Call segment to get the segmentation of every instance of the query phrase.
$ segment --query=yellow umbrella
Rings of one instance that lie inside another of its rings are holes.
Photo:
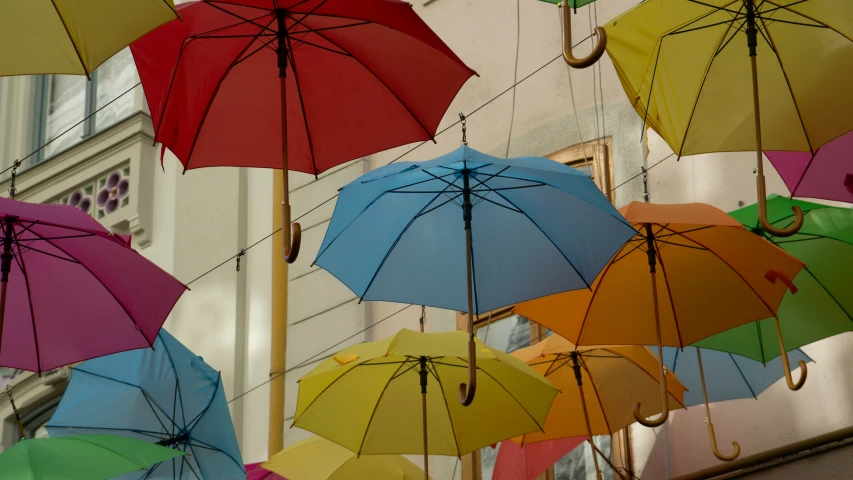
[[[562,391],[556,398],[545,421],[544,431],[527,434],[514,440],[523,444],[576,436],[587,436],[592,445],[592,435],[609,435],[634,423],[633,409],[635,402],[645,405],[640,413],[646,418],[662,412],[658,405],[649,408],[649,404],[658,394],[660,386],[656,376],[658,372],[658,359],[642,346],[613,346],[577,347],[560,335],[552,335],[535,345],[516,351],[512,355],[525,362],[554,383]],[[686,389],[672,373],[667,373],[668,404],[670,408],[683,408],[683,396]],[[602,479],[597,458],[593,450],[597,479]]]
[[[3,35],[0,45],[0,76],[48,74],[77,74],[89,76],[92,71],[112,56],[146,33],[178,16],[172,0],[0,0],[0,31]]]
[[[260,466],[264,469],[273,472],[289,480],[417,480],[423,476],[423,471],[410,461],[400,455],[370,455],[358,456],[353,452],[339,445],[321,437],[312,437],[289,445]]]
[[[485,446],[541,429],[551,404],[558,391],[552,383],[523,362],[508,354],[488,347],[475,339],[478,395],[467,408],[457,401],[457,385],[467,379],[468,336],[465,332],[421,333],[405,329],[383,340],[356,345],[323,362],[300,380],[294,426],[316,433],[359,454],[423,454],[426,462],[428,454],[460,456]]]
[[[813,153],[827,142],[853,129],[853,92],[847,81],[853,74],[853,3],[849,0],[702,0],[647,0],[605,25],[608,38],[607,49],[624,88],[637,111],[679,156],[713,152],[756,151],[759,218],[762,228],[774,236],[791,236],[803,225],[803,215],[799,207],[794,207],[795,219],[787,228],[776,228],[767,221],[762,150],[807,151]]]
[[[705,204],[660,205],[633,202],[619,210],[639,232],[611,260],[589,289],[558,294],[518,304],[513,311],[551,329],[576,345],[658,345],[658,357],[662,358],[662,345],[683,347],[722,331],[760,319],[774,317],[784,295],[803,266],[802,262],[747,230],[733,218],[716,208]],[[668,407],[665,370],[662,362],[659,366],[662,413],[656,421],[645,420],[640,404],[635,404],[634,417],[645,426],[660,426],[668,416]]]

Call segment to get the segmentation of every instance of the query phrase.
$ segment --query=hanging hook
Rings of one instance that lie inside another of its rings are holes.
[[[607,42],[607,35],[603,28],[597,26],[594,33],[598,36],[599,41],[588,56],[580,59],[576,58],[572,52],[571,15],[570,9],[566,0],[562,0],[562,4],[560,5],[562,18],[562,54],[565,61],[570,67],[578,69],[586,68],[592,65],[600,59],[605,50]]]
[[[245,249],[241,249],[237,255],[236,256],[236,271],[239,272],[241,268],[240,264],[241,258],[241,257],[245,255],[246,253]]]
[[[14,413],[19,434],[22,439],[26,437],[21,421],[21,417],[16,407],[12,394],[12,388],[11,384],[6,384],[6,393]]]
[[[793,380],[788,356],[785,347],[779,322],[778,317],[774,317],[774,319],[780,350],[786,382],[790,390],[796,391],[802,388],[806,382],[808,371],[805,361],[799,360],[800,377],[796,384]]]
[[[466,146],[468,145],[467,138],[467,133],[466,116],[461,112],[459,112],[459,116],[462,128],[462,138],[461,145]]]
[[[9,189],[9,193],[10,199],[14,200],[17,190],[15,185],[16,181],[17,169],[21,166],[21,161],[18,159],[16,159],[13,164],[11,171],[11,180]]]
[[[425,327],[426,315],[425,306],[422,305],[421,310],[421,316],[419,320],[420,332],[424,333]]]
[[[650,198],[647,182],[648,182],[648,171],[645,166],[641,166],[643,185],[643,197],[645,202],[649,204]]]
[[[711,420],[711,416],[708,399],[700,348],[697,347],[696,350],[699,370],[706,412],[706,417],[705,422],[707,423],[713,454],[719,459],[725,461],[731,461],[737,458],[740,453],[740,447],[738,441],[733,441],[734,452],[729,455],[722,454],[718,449],[713,425]]]

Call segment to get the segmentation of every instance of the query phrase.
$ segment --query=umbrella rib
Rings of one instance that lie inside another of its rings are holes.
[[[292,68],[298,96],[301,107],[303,122],[305,126],[311,160],[315,176],[319,174],[319,170],[316,161],[316,156],[313,143],[310,125],[309,125],[306,106],[303,97],[295,59],[295,54],[292,48],[290,48],[290,37],[286,37],[285,40],[289,54],[290,63]],[[285,111],[283,115],[287,115]]]
[[[429,130],[422,122],[421,120],[399,96],[379,76],[357,57],[339,44],[322,33],[311,30],[317,35],[324,39],[343,51],[351,55],[351,58],[357,62],[381,84],[390,93],[411,116],[423,130],[431,140],[435,141],[434,135]],[[312,28],[302,23],[307,28]]]
[[[604,350],[613,353],[622,357],[626,360],[635,365],[638,369],[644,373],[651,379],[659,384],[659,378],[649,372],[641,366],[632,358],[628,356],[622,355],[607,348],[601,348]],[[681,400],[672,395],[668,391],[668,395],[672,397],[682,408],[686,408],[685,407]],[[652,355],[656,358],[658,356]],[[663,361],[660,358],[659,361]]]
[[[445,405],[445,409],[447,413],[447,417],[450,424],[453,435],[454,442],[456,449],[457,457],[461,456],[458,440],[458,436],[453,420],[451,412],[449,406],[447,402],[447,396],[442,383],[438,375],[438,369],[433,365],[438,386],[441,393],[441,398]],[[431,356],[428,361],[432,364],[434,362]]]
[[[87,79],[90,79],[90,73],[85,63],[82,58],[79,47],[73,37],[64,18],[56,4],[56,0],[51,0],[51,4],[54,8],[56,14],[62,24],[65,31],[79,61],[80,65],[83,69]]]
[[[197,422],[200,421],[201,417],[204,416],[212,405],[216,397],[216,393],[221,387],[221,373],[217,376],[216,386],[215,384],[214,392],[211,396],[207,404],[191,421],[187,422],[184,430],[191,432]]]
[[[840,31],[828,24],[820,21],[808,15],[798,11],[791,9],[790,7],[803,2],[798,2],[788,5],[782,5],[778,4],[773,1],[769,0],[764,0],[768,3],[778,8],[773,10],[783,9],[793,14],[814,22],[827,28],[835,32],[842,37],[853,43],[853,39],[852,39]]]
[[[198,460],[198,458],[192,446],[189,446],[190,451],[192,451],[192,456],[196,461],[196,465],[199,471],[197,473],[188,460],[185,460],[187,465],[192,473],[196,476],[197,480],[204,480],[205,478],[203,473],[201,464]],[[186,456],[183,457],[186,459]]]
[[[849,320],[853,321],[853,317],[847,310],[820,280],[811,271],[808,266],[805,266],[804,269],[817,283],[830,297],[848,318]]]
[[[515,213],[523,213],[522,211],[517,209],[511,208],[505,205],[502,205],[490,199],[485,196],[477,194],[472,192],[472,195],[477,198],[481,199],[481,200],[494,205],[498,207],[503,208]]]
[[[266,16],[273,16],[273,20],[265,26],[255,21],[257,19],[251,19],[243,16],[217,5],[217,3],[223,3],[231,5],[237,5],[226,2],[217,2],[206,0],[203,2],[214,8],[234,17],[240,20],[245,24],[250,24],[256,26],[273,33],[277,34],[277,31],[269,27],[269,25],[275,18],[269,9],[261,9],[268,11],[267,15],[263,15],[257,18],[262,18]],[[238,6],[246,6],[242,4]]]
[[[231,63],[225,70],[217,82],[216,86],[208,101],[197,128],[184,165],[184,171],[186,171],[191,160],[197,141],[200,136],[205,124],[211,108],[224,81],[232,70],[237,64],[243,55],[259,37],[255,37],[252,41],[247,42],[245,46],[231,62]],[[272,17],[267,25],[271,24],[276,19]],[[267,27],[260,27],[266,30]],[[257,32],[260,34],[263,30]]]
[[[161,419],[157,412],[148,395],[147,392],[140,387],[144,399],[145,399],[155,416],[163,429],[164,432],[168,432],[168,429]],[[174,427],[174,419],[171,419],[173,425]]]
[[[21,250],[22,247],[20,243],[15,243],[18,247],[20,256],[29,251],[30,251],[51,257],[60,260],[75,264],[80,264],[80,262],[73,258],[67,258],[38,249],[29,245],[24,245],[23,248],[27,250]]]
[[[122,309],[135,327],[139,327],[139,326],[133,317],[127,310],[124,304],[118,300],[111,290],[106,285],[89,267],[81,262],[79,265],[85,269],[92,277],[96,279]],[[31,229],[31,233],[35,234],[60,251],[71,258],[76,258],[67,251],[52,241],[46,239]],[[141,335],[149,347],[153,347],[153,343],[148,341],[147,337],[142,332],[141,328],[136,328],[137,332]]]
[[[611,424],[607,416],[600,394],[594,381],[591,373],[586,362],[580,357],[579,362],[584,371],[586,371],[587,375],[589,379],[589,383],[592,388],[597,400],[600,409],[609,433],[613,433],[612,432]],[[589,435],[593,436],[592,431]],[[593,441],[593,438],[590,438],[590,441]]]
[[[514,395],[500,382],[487,371],[483,369],[478,365],[477,370],[487,376],[505,391],[507,394],[527,415],[539,429],[540,432],[544,432],[544,428],[536,419]],[[467,359],[463,359],[459,359],[467,363]]]
[[[587,309],[583,317],[583,321],[578,329],[577,335],[573,342],[577,347],[580,342],[584,327],[589,317],[590,311],[598,292],[603,288],[607,273],[614,263],[611,259],[605,267],[598,277],[599,279],[597,288],[593,289],[591,287],[591,297],[587,305]]]
[[[726,352],[734,364],[744,381],[752,396],[757,400],[757,396],[748,380],[741,369],[736,360],[732,354],[728,352]]]
[[[789,77],[772,37],[768,28],[763,19],[759,19],[766,30],[766,37],[762,35],[771,47],[778,61],[780,69],[785,80],[785,84],[793,101],[797,116],[807,143],[809,147],[810,153],[814,154],[815,150],[812,144],[811,139],[802,116],[800,107],[791,85]]]
[[[298,19],[289,14],[287,9],[284,9],[284,15],[290,18],[294,21],[293,29],[301,25],[306,28],[311,29],[303,22],[312,15],[321,7],[326,4],[328,0],[321,0],[316,6],[312,7],[309,11],[305,12],[293,12],[299,15],[303,15]]]
[[[315,28],[307,30],[301,31],[289,31],[289,35],[293,35],[309,33],[312,31],[324,31],[335,30],[339,29],[348,28],[371,24],[374,23],[368,20],[364,20],[357,23],[350,24],[346,25],[340,25],[329,27],[325,27]]]
[[[402,237],[419,217],[421,213],[425,211],[429,205],[433,203],[438,197],[443,194],[439,193],[423,206],[419,212],[408,222],[398,235],[384,256],[374,273],[359,300],[363,301],[365,296],[366,296],[379,272],[382,268],[390,255],[396,247]]]
[[[213,35],[230,29],[244,25],[247,23],[260,26],[260,24],[256,24],[255,22],[270,15],[270,12],[252,19],[241,19],[238,22],[224,26],[215,28],[204,32],[188,36],[187,38],[194,39],[221,38],[230,38],[228,37],[218,37]],[[270,33],[265,35],[276,35],[271,29]],[[204,2],[208,4],[213,2]],[[246,36],[240,36],[241,38]]]
[[[232,65],[235,67],[246,61],[263,50],[268,47],[278,39],[274,37],[268,40],[264,41],[261,45],[247,54],[244,55],[245,51],[238,54],[237,58],[240,58]],[[260,40],[260,36],[255,38]]]
[[[776,314],[773,310],[753,287],[740,273],[718,254],[712,249],[700,242],[680,234],[681,233],[675,232],[679,235],[699,245],[703,246],[712,254],[717,258],[742,280],[742,282],[747,285],[750,289],[761,301],[772,317],[776,317]]]
[[[673,321],[677,334],[680,348],[684,348],[684,341],[680,329],[677,312],[674,304],[674,300],[670,284],[667,273],[665,264],[662,258],[662,253],[659,247],[657,249],[656,258],[658,259],[666,286],[666,290],[673,317]],[[659,358],[659,362],[663,363],[663,358]],[[653,239],[656,245],[658,243],[657,239]]]
[[[727,12],[731,14],[739,15],[741,11],[731,10],[726,7],[735,3],[735,0],[723,6],[717,6],[700,1],[696,0],[686,0],[690,3],[693,3],[713,9],[714,13],[718,11],[723,11]],[[753,1],[749,0],[747,1]]]
[[[55,428],[77,429],[86,430],[97,430],[108,431],[127,432],[158,439],[162,439],[163,432],[156,432],[145,430],[128,429],[105,427],[95,427],[71,425],[51,424],[48,427]]]
[[[520,210],[522,215],[524,215],[548,240],[572,268],[573,270],[589,289],[591,286],[589,282],[582,276],[575,266],[568,258],[565,254],[531,217],[527,213],[523,211],[504,195],[496,191],[495,193],[515,208]],[[473,264],[473,258],[472,260],[472,266]]]
[[[23,254],[20,250],[20,245],[17,245],[19,255],[14,257],[22,273],[24,279],[29,309],[35,349],[38,373],[42,371],[41,367],[39,343],[35,317],[32,301],[31,288],[29,282],[29,278],[26,269]],[[13,237],[18,235],[15,234],[13,228]]]
[[[360,456],[363,449],[367,434],[369,430],[373,419],[380,403],[389,385],[397,373],[405,364],[405,362],[401,362],[398,368],[392,375],[388,381],[385,384],[376,402],[366,425],[363,437],[359,445],[357,455]],[[352,371],[353,369],[348,370]],[[337,378],[341,378],[342,376]]]

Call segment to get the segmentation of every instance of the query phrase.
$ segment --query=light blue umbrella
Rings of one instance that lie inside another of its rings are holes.
[[[664,346],[664,364],[681,382],[688,390],[684,396],[684,406],[693,406],[705,403],[708,427],[714,454],[722,460],[732,460],[739,455],[740,449],[738,442],[732,442],[735,452],[730,455],[723,455],[718,451],[712,423],[708,403],[744,398],[754,398],[784,376],[781,357],[777,357],[765,364],[742,356],[713,350],[686,346],[683,350]],[[799,348],[788,352],[789,357],[795,360],[794,365],[800,360],[811,362],[811,358]]]
[[[465,146],[436,159],[420,163],[400,162],[376,169],[343,187],[328,229],[315,263],[337,277],[363,300],[392,301],[469,312],[470,352],[473,347],[473,315],[541,296],[589,287],[611,256],[636,233],[587,175],[556,161],[533,157],[502,159],[489,156]],[[459,399],[467,406],[474,398],[476,366],[469,352],[469,389],[462,384]]]
[[[144,479],[243,480],[246,475],[230,416],[219,373],[165,331],[161,330],[154,344],[155,349],[135,350],[90,360],[72,369],[71,381],[56,411],[47,426],[50,437],[80,434],[102,434],[119,435],[155,443],[183,451],[188,455],[164,462],[144,472],[131,473],[119,478],[127,480]]]

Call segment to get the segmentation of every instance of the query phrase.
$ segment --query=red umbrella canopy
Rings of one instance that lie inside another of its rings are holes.
[[[282,167],[282,105],[286,105],[288,169],[316,174],[353,159],[411,142],[432,139],[442,117],[458,90],[474,73],[423,22],[408,3],[395,0],[206,0],[178,6],[182,20],[170,21],[131,45],[154,122],[156,137],[178,157],[187,169],[212,166]]]

